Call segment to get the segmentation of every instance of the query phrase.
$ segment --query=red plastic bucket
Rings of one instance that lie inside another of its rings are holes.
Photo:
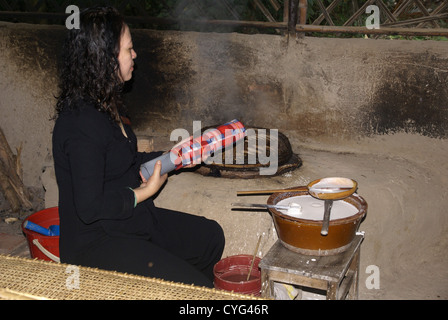
[[[59,236],[46,236],[31,230],[24,228],[25,221],[29,221],[35,223],[47,229],[51,225],[59,225],[59,218],[58,207],[52,207],[37,212],[27,217],[22,224],[22,229],[26,236],[31,257],[43,260],[59,262]]]
[[[234,255],[221,260],[214,265],[214,287],[218,289],[246,294],[251,294],[259,297],[261,293],[261,273],[258,267],[258,265],[261,260],[259,257],[255,257],[254,263],[250,275],[249,280],[247,280],[253,257],[250,255]]]

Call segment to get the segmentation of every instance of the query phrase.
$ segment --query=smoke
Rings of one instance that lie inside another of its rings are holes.
[[[181,20],[179,27],[181,31],[194,30],[192,31],[207,32],[213,31],[218,32],[234,32],[234,27],[230,26],[222,26],[212,25],[204,22],[212,20],[242,20],[245,11],[247,10],[249,2],[248,0],[225,0],[221,1],[209,0],[194,1],[188,0],[180,0],[175,6],[171,13],[172,17]]]

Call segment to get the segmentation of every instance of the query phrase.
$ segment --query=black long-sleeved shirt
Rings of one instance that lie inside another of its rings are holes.
[[[53,134],[53,154],[57,181],[59,190],[60,246],[61,261],[67,263],[77,263],[77,257],[94,247],[96,242],[105,237],[125,237],[150,239],[153,222],[152,211],[157,210],[151,198],[134,207],[134,192],[130,189],[140,186],[139,169],[141,164],[158,156],[162,152],[144,153],[137,152],[137,138],[129,126],[124,125],[128,137],[124,136],[119,125],[109,119],[108,115],[95,109],[93,105],[80,101],[77,109],[62,112],[56,121]]]

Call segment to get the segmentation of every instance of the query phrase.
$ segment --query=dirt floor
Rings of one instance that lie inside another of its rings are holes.
[[[263,257],[277,237],[269,212],[263,210],[246,212],[232,210],[231,202],[266,202],[267,196],[237,197],[235,191],[244,190],[280,188],[305,185],[313,179],[329,176],[342,176],[356,179],[359,185],[357,193],[367,201],[369,207],[366,219],[361,223],[360,230],[365,232],[365,239],[362,245],[359,286],[359,299],[448,299],[448,292],[447,223],[445,206],[448,166],[443,160],[447,152],[446,142],[418,136],[402,135],[372,139],[368,144],[360,143],[355,146],[340,146],[330,151],[316,148],[309,144],[295,143],[293,150],[304,160],[301,168],[279,176],[257,179],[227,179],[208,177],[190,171],[172,175],[156,200],[157,205],[209,217],[217,220],[224,228],[227,240],[224,256],[243,253],[249,254],[253,252],[259,233],[264,237],[258,255]],[[0,232],[21,235],[20,220],[9,224],[4,223],[6,218],[15,216],[3,208],[1,212]],[[369,289],[367,284],[370,273],[367,266],[377,266],[379,273],[379,289]],[[28,256],[27,248],[23,246],[16,250],[14,254]]]
[[[445,140],[428,138],[418,135],[404,134],[386,135],[355,142],[329,144],[304,141],[289,131],[287,135],[293,145],[293,150],[303,159],[303,165],[298,169],[280,176],[258,179],[220,179],[199,176],[192,173],[184,173],[172,176],[157,200],[159,205],[209,216],[217,220],[222,224],[227,236],[225,255],[253,252],[258,234],[264,235],[259,255],[265,254],[276,239],[276,233],[270,216],[266,211],[250,212],[232,211],[231,202],[266,203],[267,196],[237,197],[235,191],[281,188],[305,185],[314,179],[331,176],[340,176],[354,178],[359,184],[357,192],[368,202],[368,212],[365,220],[361,223],[360,230],[365,232],[365,239],[362,245],[359,288],[361,299],[448,299],[448,258],[446,254],[448,243],[447,231],[448,225],[445,207],[447,192],[445,187],[448,182],[448,165],[444,159],[448,151],[448,145]],[[366,283],[371,275],[369,266],[379,267],[379,289],[369,289]]]

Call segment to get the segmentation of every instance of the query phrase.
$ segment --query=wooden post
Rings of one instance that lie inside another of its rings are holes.
[[[286,33],[286,37],[288,40],[289,34],[288,26],[289,24],[289,2],[291,1],[287,0],[284,0],[283,15],[283,22],[286,26],[286,32],[283,33]]]
[[[288,3],[288,9],[289,7],[288,14],[287,28],[288,30],[288,37],[294,37],[296,34],[296,26],[298,19],[299,0],[289,0]]]
[[[307,11],[307,0],[299,0],[298,7],[296,10],[296,14],[297,14],[297,10],[298,8],[298,13],[299,17],[298,18],[298,22],[296,19],[296,23],[297,25],[297,21],[300,25],[306,25]],[[297,38],[302,38],[305,36],[305,32],[297,32],[296,34]]]
[[[307,0],[300,0],[299,3],[299,9],[300,13],[299,20],[299,24],[305,25],[306,24],[307,14]]]

